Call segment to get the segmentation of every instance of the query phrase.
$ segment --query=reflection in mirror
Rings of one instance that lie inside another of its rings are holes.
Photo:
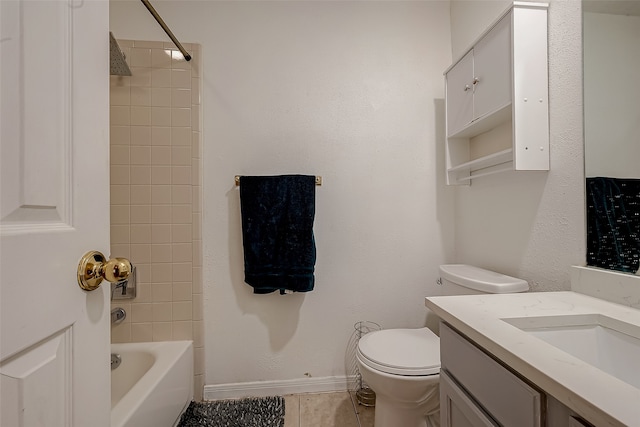
[[[620,271],[640,274],[640,82],[638,78],[640,62],[640,1],[595,1],[583,0],[584,105],[586,194],[587,202],[587,265]]]

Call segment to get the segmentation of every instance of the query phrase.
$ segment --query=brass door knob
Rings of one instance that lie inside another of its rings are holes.
[[[110,282],[118,282],[127,279],[132,270],[132,266],[129,260],[125,258],[113,258],[107,261],[104,255],[97,251],[90,251],[83,256],[78,265],[78,284],[83,290],[92,291],[98,288],[103,280]]]

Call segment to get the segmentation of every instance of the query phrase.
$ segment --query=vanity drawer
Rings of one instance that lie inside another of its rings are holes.
[[[441,362],[443,368],[476,402],[485,411],[502,426],[534,427],[540,427],[542,423],[542,394],[515,375],[445,323],[442,323],[440,329]]]

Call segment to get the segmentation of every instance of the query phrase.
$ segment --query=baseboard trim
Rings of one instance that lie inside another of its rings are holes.
[[[332,377],[304,378],[298,379],[249,382],[209,385],[205,385],[203,395],[203,400],[215,400],[230,399],[248,397],[262,397],[293,394],[346,391],[355,389],[356,382],[356,378],[352,376],[336,376]]]

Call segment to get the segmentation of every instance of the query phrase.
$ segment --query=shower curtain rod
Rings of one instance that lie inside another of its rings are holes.
[[[158,23],[183,55],[186,61],[191,61],[191,56],[177,39],[160,16],[148,0],[141,0],[141,1]]]

